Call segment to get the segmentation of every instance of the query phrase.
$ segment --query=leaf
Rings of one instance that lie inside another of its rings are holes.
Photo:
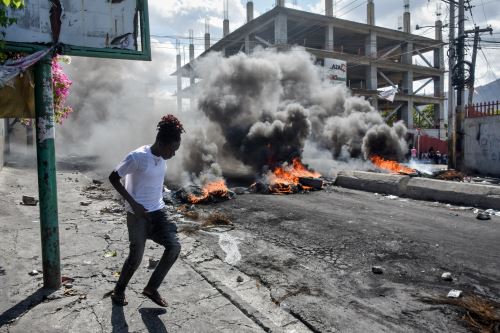
[[[2,0],[3,4],[7,7],[9,7],[11,2],[11,0]]]
[[[112,257],[116,257],[117,255],[117,251],[115,250],[111,251],[109,251],[104,254],[104,257],[107,258]]]
[[[12,1],[12,5],[15,6],[16,9],[18,9],[24,6],[24,0],[11,0]],[[10,1],[10,0],[6,0],[9,1]]]

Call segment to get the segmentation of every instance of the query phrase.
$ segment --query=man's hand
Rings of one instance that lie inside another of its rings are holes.
[[[139,219],[144,219],[149,221],[150,219],[150,217],[147,213],[146,209],[140,204],[136,202],[132,205],[131,206],[134,212],[134,215]]]

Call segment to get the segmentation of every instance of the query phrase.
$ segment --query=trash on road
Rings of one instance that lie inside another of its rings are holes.
[[[117,251],[115,250],[111,251],[109,251],[104,254],[105,259],[106,258],[115,257],[117,256]]]
[[[241,260],[241,255],[238,248],[239,239],[229,235],[226,233],[221,233],[219,237],[219,245],[226,254],[224,261],[230,265],[234,265]]]
[[[149,259],[149,263],[148,267],[149,269],[153,269],[156,268],[159,262],[159,260],[158,259],[150,258]]]
[[[23,195],[21,205],[32,206],[36,206],[38,202],[38,200],[31,196],[27,196]]]
[[[32,276],[35,276],[39,274],[39,270],[38,272],[35,268],[34,270],[30,271],[28,274]]]
[[[452,281],[453,279],[453,278],[450,272],[446,272],[442,274],[441,279],[445,281]]]
[[[485,211],[481,211],[477,214],[476,218],[479,220],[489,220],[491,219],[491,215],[487,212]]]
[[[383,268],[380,266],[372,266],[372,272],[375,274],[383,274]]]
[[[460,290],[456,290],[452,289],[454,290],[450,290],[447,295],[448,298],[458,298],[462,296],[462,291]]]

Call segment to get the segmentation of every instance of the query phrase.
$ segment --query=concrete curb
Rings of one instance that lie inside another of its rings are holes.
[[[358,171],[340,171],[335,181],[335,185],[347,188],[373,192],[403,196],[414,199],[421,200],[437,201],[460,205],[473,206],[488,209],[500,210],[500,187],[496,186],[464,183],[431,179],[419,177],[414,177]]]
[[[359,171],[340,171],[335,180],[335,185],[347,188],[365,191],[373,192],[396,195],[400,196],[405,195],[406,189],[406,185],[411,178],[408,176],[387,174]]]

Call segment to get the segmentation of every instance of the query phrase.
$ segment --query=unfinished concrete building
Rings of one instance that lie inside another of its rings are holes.
[[[334,17],[332,0],[325,0],[325,15],[286,8],[283,0],[277,0],[276,6],[271,10],[253,19],[253,4],[250,0],[247,4],[247,23],[230,33],[226,7],[224,13],[224,37],[210,47],[209,33],[205,33],[205,50],[199,58],[212,51],[221,52],[227,57],[241,52],[250,53],[258,45],[286,50],[295,45],[301,45],[318,59],[331,58],[347,61],[347,84],[354,94],[364,96],[379,110],[384,110],[387,119],[394,117],[404,120],[409,129],[413,129],[413,112],[420,112],[417,107],[430,104],[434,105],[434,119],[425,119],[441,139],[446,135],[443,127],[444,113],[444,60],[442,36],[442,22],[436,19],[435,28],[436,34],[434,39],[411,34],[409,4],[405,1],[402,29],[398,30],[375,26],[375,6],[373,0],[368,0],[366,24],[346,20]],[[396,86],[399,90],[392,102],[380,97],[378,90]],[[193,84],[190,63],[173,73],[179,76],[190,77]],[[178,85],[178,90],[187,99],[193,86],[183,89]],[[429,83],[433,83],[433,93],[424,95],[425,88]],[[415,81],[419,81],[419,89],[414,89]]]

